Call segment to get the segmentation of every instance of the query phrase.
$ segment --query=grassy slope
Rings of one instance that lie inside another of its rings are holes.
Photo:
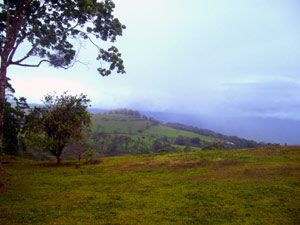
[[[33,162],[20,159],[10,159],[11,163],[4,166],[5,173],[4,180],[4,187],[0,187],[0,224],[300,224],[300,147],[295,147],[272,148],[245,150],[215,151],[160,155],[146,155],[104,158],[104,163],[97,165],[86,165],[76,170],[73,164],[57,167],[39,162]]]
[[[145,120],[136,118],[135,117],[117,114],[105,115],[99,114],[97,114],[92,116],[92,130],[95,131],[97,130],[98,126],[100,126],[99,130],[104,130],[108,133],[114,133],[116,130],[118,133],[127,134],[138,134],[138,130],[143,129],[145,129],[146,125],[151,123]]]
[[[169,138],[175,138],[180,135],[187,137],[197,137],[202,140],[212,142],[217,141],[217,139],[200,135],[190,132],[179,130],[174,129],[166,126],[160,125],[156,126],[152,126],[147,129],[147,124],[151,124],[151,122],[143,119],[138,119],[134,117],[123,115],[117,114],[107,115],[97,114],[92,117],[92,130],[95,131],[98,129],[103,131],[104,129],[108,133],[113,133],[116,131],[123,134],[139,135],[151,137],[157,137],[166,136]],[[141,133],[137,132],[140,130],[144,131]]]
[[[196,137],[200,138],[200,139],[205,141],[212,142],[217,141],[217,139],[210,137],[208,137],[197,134],[190,132],[179,130],[171,128],[161,125],[157,126],[152,127],[144,132],[145,135],[150,136],[166,136],[171,138],[175,138],[180,135],[187,137],[193,138]]]

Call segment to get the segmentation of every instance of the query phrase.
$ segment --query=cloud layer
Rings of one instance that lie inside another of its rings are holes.
[[[169,111],[196,114],[205,114],[221,116],[249,116],[300,119],[300,76],[300,66],[299,62],[300,54],[300,26],[298,22],[300,18],[300,2],[293,0],[255,0],[243,1],[235,0],[223,1],[191,0],[187,1],[171,0],[160,1],[156,0],[149,1],[131,0],[126,1],[116,0],[116,15],[127,27],[123,37],[119,38],[116,44],[123,54],[127,75],[113,75],[104,78],[97,74],[95,58],[97,53],[93,46],[87,43],[80,51],[81,60],[89,65],[79,64],[67,71],[50,68],[45,65],[40,69],[11,68],[9,75],[18,94],[26,97],[31,101],[36,102],[46,93],[54,91],[60,93],[66,89],[73,94],[84,92],[91,98],[94,107],[109,108],[116,108],[125,107],[151,111]]]

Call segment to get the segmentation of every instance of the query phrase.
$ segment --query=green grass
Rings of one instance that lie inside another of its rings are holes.
[[[146,129],[147,124],[148,124],[152,123],[148,121],[143,119],[137,118],[132,116],[116,114],[105,115],[103,114],[97,114],[92,116],[92,130],[94,131],[98,130],[103,131],[113,134],[111,133],[117,132],[123,134],[129,134],[134,135],[140,133],[137,131]]]
[[[9,163],[2,166],[4,170],[1,182],[5,184],[0,189],[0,224],[273,224],[300,224],[300,147],[278,147],[274,148],[217,151],[200,151],[188,153],[177,153],[161,155],[144,155],[103,158],[103,163],[96,165],[83,165],[79,168],[75,169],[75,162],[70,161],[58,167],[48,162],[37,162],[16,158],[8,158]]]
[[[163,137],[165,136],[169,138],[175,138],[180,135],[191,138],[197,137],[204,141],[213,142],[218,141],[218,139],[204,136],[190,132],[174,129],[163,125],[151,126],[151,121],[146,120],[127,115],[113,114],[106,115],[102,114],[97,114],[92,117],[92,129],[94,132],[98,129],[100,131],[104,131],[108,133],[112,134],[117,131],[120,134],[125,134],[134,136],[136,135],[140,136],[157,137]]]
[[[213,142],[218,140],[218,139],[210,137],[203,136],[198,134],[186,131],[179,130],[168,127],[161,125],[157,125],[159,126],[154,126],[144,132],[145,135],[150,136],[156,136],[158,137],[162,136],[166,136],[169,138],[175,138],[179,136],[179,135],[191,138],[197,137],[204,141]]]

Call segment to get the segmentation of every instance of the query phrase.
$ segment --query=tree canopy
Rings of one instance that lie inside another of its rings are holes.
[[[100,68],[97,70],[103,75],[109,75],[115,68],[118,72],[125,73],[123,63],[117,48],[113,46],[106,50],[99,47],[99,45],[93,41],[97,39],[114,42],[117,36],[122,35],[122,31],[125,27],[112,14],[115,7],[114,1],[106,0],[102,1],[92,0],[5,0],[0,6],[0,53],[2,62],[7,66],[12,65],[38,67],[41,63],[46,62],[55,67],[61,67],[65,68],[71,64],[75,57],[76,51],[72,43],[72,39],[89,39],[100,50],[97,58],[110,63],[110,67],[106,69]],[[29,42],[31,46],[23,57],[14,60],[15,54],[19,47],[25,41]],[[31,56],[37,56],[43,59],[35,64],[27,64],[25,61]]]

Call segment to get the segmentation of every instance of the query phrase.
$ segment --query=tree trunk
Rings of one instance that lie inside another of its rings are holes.
[[[61,159],[60,160],[60,155],[56,155],[57,163],[57,165],[60,165]]]
[[[62,145],[58,148],[58,152],[57,150],[55,155],[57,159],[57,165],[59,165],[61,161],[60,157],[63,150],[65,146],[63,145]]]
[[[4,117],[5,93],[6,85],[7,81],[6,80],[7,68],[7,64],[6,59],[2,58],[1,59],[0,83],[0,152],[3,146],[3,137],[4,121]]]

